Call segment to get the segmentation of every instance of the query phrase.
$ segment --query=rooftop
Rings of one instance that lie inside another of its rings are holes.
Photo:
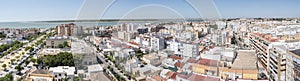
[[[256,53],[256,51],[254,50],[238,50],[237,52],[237,56],[234,62],[233,63],[231,68],[234,69],[257,69],[256,64],[256,59],[257,59],[255,55]]]
[[[67,73],[67,75],[74,75],[75,70],[76,72],[75,67],[63,66],[59,66],[57,67],[50,67],[49,70],[50,72],[57,73]]]
[[[50,71],[39,69],[36,70],[31,73],[38,74],[48,74],[49,72]]]
[[[103,71],[103,69],[100,64],[97,64],[93,65],[89,65],[88,68],[88,72],[98,72]]]
[[[195,74],[193,74],[187,79],[190,81],[220,81],[220,78],[216,78],[208,76],[204,76]]]
[[[220,64],[217,60],[203,59],[204,58],[201,59],[196,63],[208,66],[218,66],[218,64]]]

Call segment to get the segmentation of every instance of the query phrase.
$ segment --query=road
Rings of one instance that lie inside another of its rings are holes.
[[[26,51],[25,52],[25,47],[30,46],[34,46],[35,43],[39,40],[46,36],[47,35],[44,35],[39,37],[33,41],[30,42],[25,45],[21,46],[23,47],[18,48],[18,50],[14,50],[14,51],[6,56],[5,56],[2,58],[0,60],[4,62],[1,64],[5,64],[9,67],[6,68],[7,71],[1,70],[0,73],[0,77],[2,77],[11,72],[16,73],[17,73],[17,70],[14,68],[18,65],[20,65],[25,68],[24,69],[23,71],[29,70],[31,69],[24,67],[27,65],[23,64],[25,60],[28,60],[31,55],[31,54],[35,54],[36,51],[40,49],[41,45],[41,44],[36,46],[32,52]],[[15,63],[13,64],[12,65],[8,63],[11,59],[16,59],[17,62],[13,62]],[[21,58],[16,58],[16,56],[18,56]],[[23,51],[26,54],[22,54]],[[47,34],[51,32],[49,31],[48,31]],[[45,41],[44,39],[43,43]],[[11,54],[14,53],[16,54]]]

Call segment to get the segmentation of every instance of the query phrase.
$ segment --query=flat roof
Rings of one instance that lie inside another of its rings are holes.
[[[48,74],[49,72],[50,71],[40,69],[37,69],[31,73],[38,74]]]
[[[74,75],[75,70],[76,72],[75,67],[63,66],[58,66],[56,67],[50,67],[49,70],[50,72],[59,73],[67,73],[67,75]]]
[[[99,72],[103,71],[103,69],[100,64],[96,64],[94,65],[89,65],[88,68],[88,72],[91,72],[89,73],[94,72]]]
[[[238,50],[237,52],[237,56],[233,63],[231,68],[234,69],[241,69],[245,70],[250,69],[248,70],[253,69],[257,69],[256,64],[257,59],[255,55],[256,53],[256,51],[254,50]]]

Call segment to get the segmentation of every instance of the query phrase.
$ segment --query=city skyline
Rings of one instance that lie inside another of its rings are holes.
[[[41,1],[29,0],[23,1],[13,0],[9,1],[8,0],[4,1],[1,1],[0,9],[2,13],[0,15],[0,22],[21,21],[37,21],[60,20],[73,20],[78,19],[78,13],[80,13],[82,7],[85,1],[81,0],[68,0],[60,1],[56,0],[46,1],[47,0]],[[233,0],[229,1],[219,0],[213,0],[214,5],[219,14],[221,18],[261,18],[259,17],[266,18],[291,18],[300,17],[300,12],[296,8],[300,7],[300,5],[297,5],[300,1],[294,0],[284,0],[286,1],[278,0],[255,0],[247,1]],[[167,0],[159,1],[161,0],[154,0],[150,1],[146,0],[131,0],[133,1],[116,0],[106,11],[103,15],[102,19],[121,19],[131,11],[138,8],[143,6],[148,5],[146,8],[142,8],[133,15],[139,14],[137,15],[142,14],[147,15],[150,17],[157,16],[150,12],[154,12],[160,12],[158,16],[167,16],[171,13],[176,12],[172,17],[193,18],[202,18],[196,11],[189,3],[184,0],[175,0],[171,2]],[[134,19],[135,17],[129,15],[128,19]],[[141,13],[147,11],[141,11],[145,9],[149,11],[148,13]],[[166,8],[162,10],[161,6]],[[100,5],[102,1],[98,1]],[[180,6],[177,5],[180,4]]]

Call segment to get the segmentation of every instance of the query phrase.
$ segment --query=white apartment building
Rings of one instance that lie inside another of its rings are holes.
[[[50,67],[49,71],[52,76],[54,76],[55,80],[58,81],[64,80],[65,78],[69,78],[68,81],[74,81],[75,73],[76,69],[75,71],[75,67],[63,66],[59,66],[57,67]]]
[[[119,31],[121,32],[117,32],[117,34],[118,38],[123,40],[127,42],[132,41],[130,40],[136,37],[136,33],[134,32],[129,32]]]
[[[181,43],[181,48],[180,49],[182,57],[183,56],[195,58],[199,55],[199,50],[198,46],[200,46],[196,43]]]
[[[225,28],[227,24],[225,23],[227,22],[219,21],[217,22],[216,23],[217,27],[218,25],[218,29],[220,29]]]
[[[165,43],[164,38],[160,37],[151,37],[150,41],[151,39],[150,43],[151,41],[151,48],[152,50],[157,51],[163,49],[165,47]]]
[[[117,32],[117,37],[120,39],[125,39],[125,32],[121,31],[119,32]]]
[[[275,42],[271,44],[270,45],[269,51],[270,55],[270,68],[267,70],[271,73],[269,75],[271,79],[271,81],[288,81],[295,80],[294,75],[297,75],[294,73],[294,69],[298,70],[298,66],[296,69],[295,67],[295,65],[299,65],[296,63],[298,59],[298,56],[294,56],[292,55],[297,55],[298,51],[300,48],[300,42]]]
[[[167,41],[167,46],[168,44],[167,49],[175,52],[174,53],[174,54],[181,55],[186,57],[190,57],[195,58],[199,55],[199,44],[195,43],[188,43],[182,42],[178,42],[174,40],[170,40],[172,41]]]
[[[167,41],[167,46],[168,44],[167,49],[168,49],[175,52],[173,53],[175,54],[181,54],[180,51],[180,43],[174,40],[169,40],[171,41]]]
[[[150,37],[143,37],[141,43],[142,43],[142,47],[150,47],[151,46],[150,41]]]

